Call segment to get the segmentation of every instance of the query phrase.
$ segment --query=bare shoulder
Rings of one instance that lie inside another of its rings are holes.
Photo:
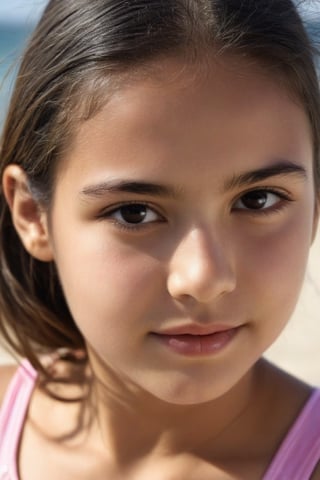
[[[16,364],[9,364],[7,365],[1,365],[0,368],[0,408],[2,403],[8,387],[17,369],[18,368]]]

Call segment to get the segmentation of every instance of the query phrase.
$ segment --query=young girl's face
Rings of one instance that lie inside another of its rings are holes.
[[[308,252],[315,229],[312,142],[308,120],[303,110],[279,83],[252,64],[230,58],[214,62],[204,70],[172,60],[160,62],[151,75],[125,84],[97,115],[82,124],[60,167],[51,214],[51,245],[70,310],[87,342],[94,369],[96,357],[102,360],[104,378],[115,378],[127,386],[144,390],[166,401],[179,404],[198,403],[214,399],[227,391],[238,382],[279,334],[293,311],[304,275]]]

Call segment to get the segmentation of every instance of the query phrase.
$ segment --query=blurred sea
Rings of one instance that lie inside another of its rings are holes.
[[[0,127],[4,119],[17,68],[23,50],[28,37],[29,37],[34,27],[33,25],[18,24],[10,23],[2,23],[0,22]]]

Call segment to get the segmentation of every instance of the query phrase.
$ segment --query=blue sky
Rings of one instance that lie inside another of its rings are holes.
[[[37,20],[48,1],[49,0],[0,0],[0,21],[11,22],[33,22]]]

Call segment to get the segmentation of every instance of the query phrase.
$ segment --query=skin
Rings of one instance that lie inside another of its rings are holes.
[[[90,403],[85,412],[86,426],[70,440],[59,444],[51,439],[71,428],[77,418],[75,406],[55,405],[51,420],[44,416],[53,401],[35,392],[21,443],[20,462],[23,479],[39,479],[48,469],[48,451],[56,451],[49,478],[107,478],[145,479],[211,479],[260,478],[289,426],[310,394],[309,388],[259,359],[284,328],[295,306],[304,276],[308,253],[316,227],[311,134],[308,120],[302,107],[289,96],[286,90],[256,66],[237,59],[229,58],[210,63],[205,70],[183,65],[177,59],[163,61],[154,66],[153,73],[122,87],[95,116],[81,125],[59,168],[57,183],[50,215],[40,211],[21,192],[25,182],[23,172],[16,166],[8,167],[4,179],[4,188],[21,238],[29,252],[42,260],[55,260],[71,312],[87,343],[91,369],[95,380]],[[194,356],[178,353],[160,341],[158,334],[167,329],[191,324],[199,327],[221,325],[236,332],[223,348],[214,353]],[[130,203],[146,205],[146,219],[133,228],[124,221],[121,206]],[[165,186],[166,192],[133,193],[119,189],[119,181],[142,182]],[[278,174],[244,182],[244,174],[279,167]],[[88,459],[88,470],[74,471],[77,455]],[[34,448],[46,460],[34,469]],[[254,200],[252,190],[259,192],[260,208],[248,208]],[[66,445],[73,446],[73,451],[66,456]],[[270,404],[275,405],[271,416]]]

